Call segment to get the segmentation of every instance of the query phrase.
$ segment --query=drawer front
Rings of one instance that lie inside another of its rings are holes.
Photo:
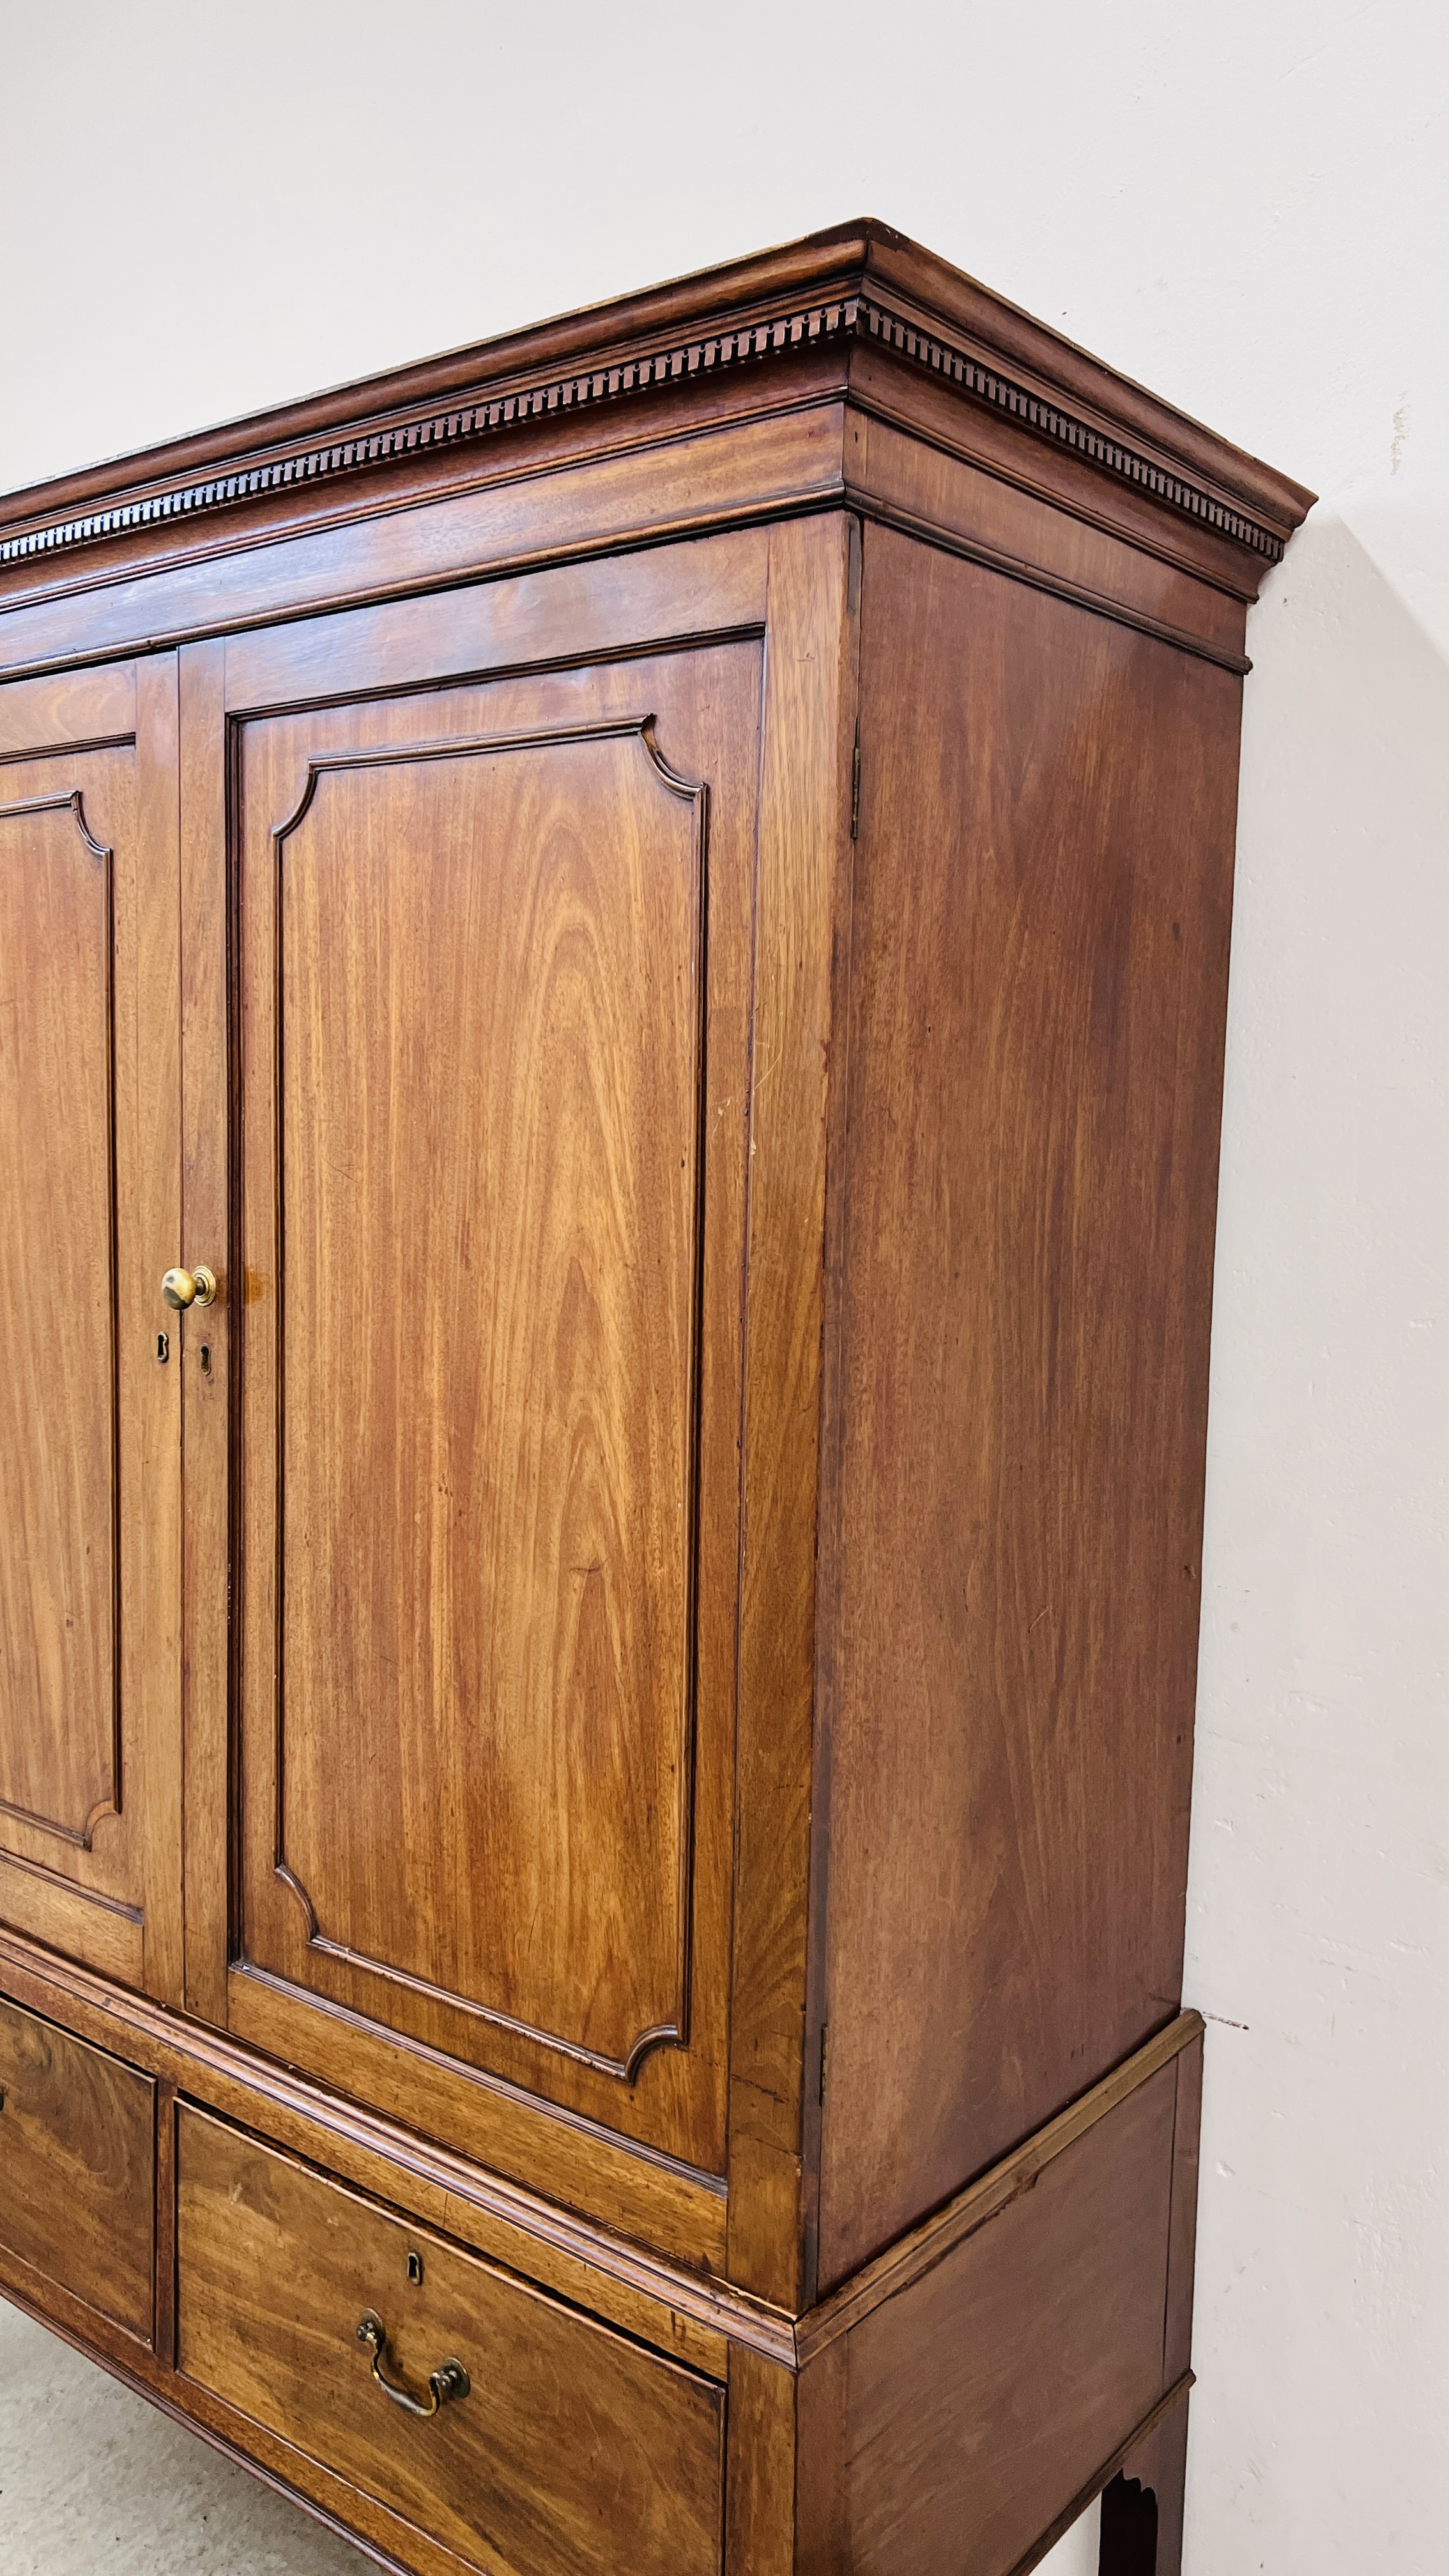
[[[181,2108],[177,2136],[178,2367],[187,2377],[346,2479],[488,2576],[714,2576],[721,2564],[724,2389],[639,2347],[523,2283],[187,2105]],[[470,2385],[425,2420],[392,2402],[373,2375],[374,2354],[357,2336],[364,2314],[378,2318],[387,2338],[376,2368],[419,2402],[429,2402],[429,2380],[449,2362],[460,2364]]]
[[[6,2001],[0,2005],[0,2245],[148,2345],[153,2325],[154,2164],[154,2087],[149,2078]]]

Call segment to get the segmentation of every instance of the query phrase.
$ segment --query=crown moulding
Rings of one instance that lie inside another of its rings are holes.
[[[0,564],[25,560],[142,527],[227,507],[234,503],[441,448],[454,447],[504,429],[815,344],[853,326],[856,315],[853,298],[563,377],[555,377],[339,440],[313,445],[220,475],[148,493],[86,515],[37,526],[0,540]]]
[[[826,349],[874,348],[950,387],[970,404],[984,406],[1271,566],[1313,497],[1168,409],[898,235],[868,224],[857,235],[831,234],[620,304],[263,417],[0,502],[0,567],[30,565],[148,528],[159,528],[440,451],[461,451],[502,431]],[[809,297],[796,293],[785,306],[723,321],[719,305],[727,295],[739,316],[740,289],[784,283],[817,246],[828,253],[854,252],[868,282]],[[997,321],[1005,347],[1038,363],[1015,368],[963,343],[979,335],[942,326],[930,305],[953,291],[964,319]],[[672,304],[675,317],[715,324],[658,338],[646,326]],[[884,292],[867,274],[880,252],[894,253],[898,292]],[[386,396],[428,384],[434,398],[424,407],[387,404]],[[593,339],[591,363],[559,366],[568,344]],[[555,364],[528,368],[526,357],[551,345]],[[85,498],[94,506],[45,511],[44,503]],[[1200,470],[1204,450],[1226,470],[1221,476]],[[165,468],[193,462],[214,469],[167,475]],[[635,347],[619,346],[631,325]]]

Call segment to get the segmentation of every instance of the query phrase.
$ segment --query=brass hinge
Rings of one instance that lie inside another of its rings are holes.
[[[853,841],[858,838],[861,774],[861,745],[858,729],[854,744],[853,761],[851,821],[851,837]]]

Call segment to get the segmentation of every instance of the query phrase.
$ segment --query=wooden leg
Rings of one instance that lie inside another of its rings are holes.
[[[1156,2576],[1158,2528],[1157,2504],[1154,2491],[1119,2472],[1102,2493],[1098,2576]]]
[[[1103,2492],[1098,2576],[1180,2576],[1188,2417],[1185,2397],[1126,2460],[1122,2469]]]

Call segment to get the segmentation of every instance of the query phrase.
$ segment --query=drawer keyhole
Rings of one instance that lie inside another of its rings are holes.
[[[424,2276],[424,2269],[422,2255],[415,2251],[409,2251],[407,2258],[407,2279],[411,2285],[421,2286]]]

